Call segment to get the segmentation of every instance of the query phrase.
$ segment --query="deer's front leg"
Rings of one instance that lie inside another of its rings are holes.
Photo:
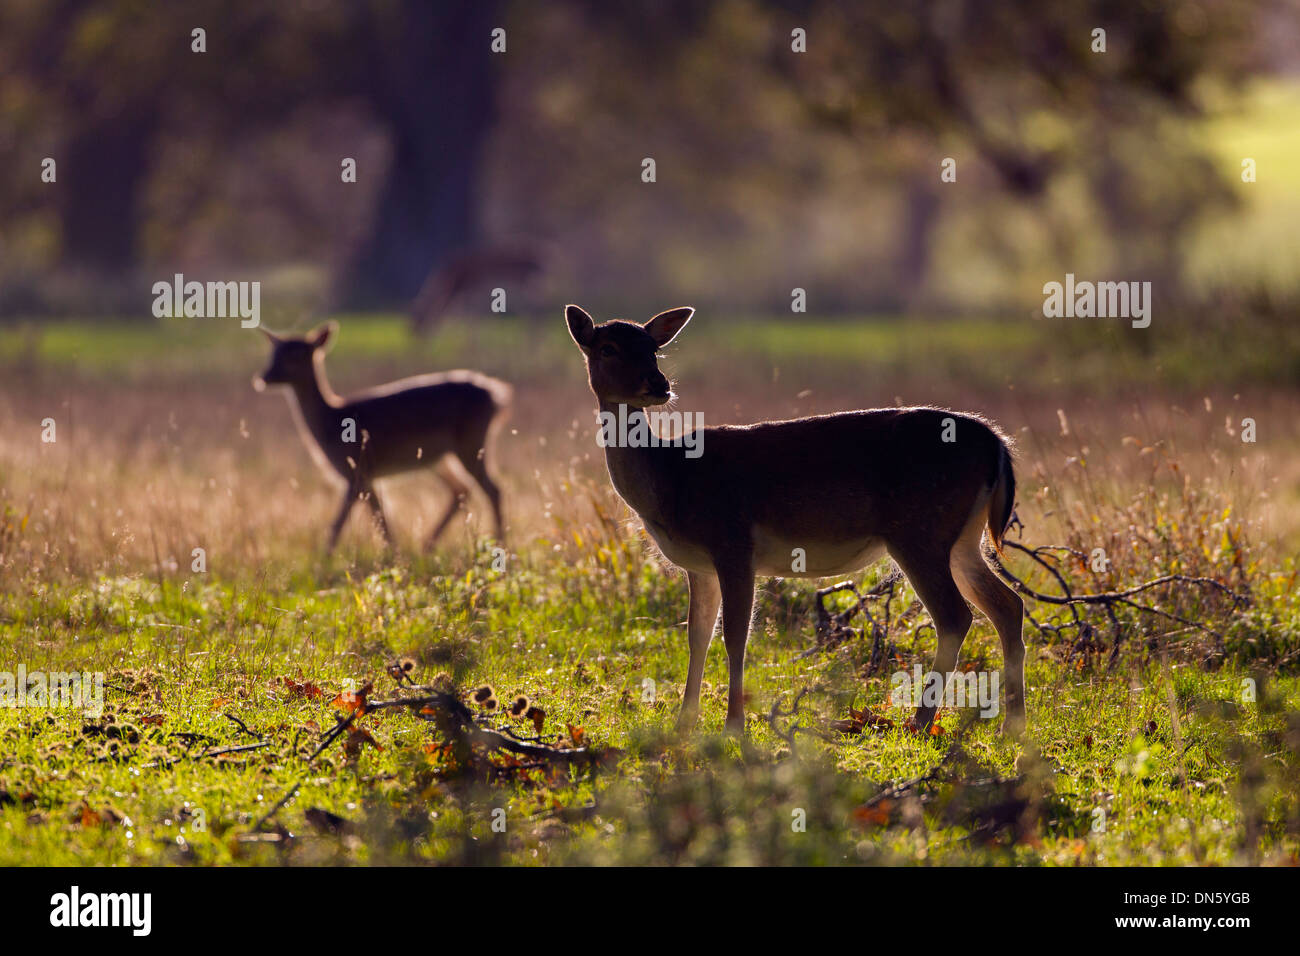
[[[337,515],[333,522],[327,547],[327,553],[332,553],[335,548],[343,527],[358,496],[357,490],[354,485],[349,485],[344,492],[343,498]]]
[[[718,578],[713,575],[688,572],[689,596],[688,634],[689,650],[688,674],[677,729],[684,732],[693,728],[699,715],[701,686],[708,650],[716,627],[721,599],[721,592]]]
[[[389,548],[394,548],[394,540],[381,503],[373,486],[367,485],[360,494],[365,499],[372,513],[372,516],[385,540],[386,544]]]
[[[727,731],[743,734],[745,726],[744,696],[744,661],[753,605],[755,577],[752,567],[747,560],[717,567],[721,594],[723,630],[729,665],[728,703],[726,723]]]

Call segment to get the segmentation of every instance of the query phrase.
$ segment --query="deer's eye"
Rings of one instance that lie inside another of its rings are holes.
[[[600,351],[601,357],[613,357],[617,355],[617,349],[613,346],[609,344],[606,344],[601,347]]]

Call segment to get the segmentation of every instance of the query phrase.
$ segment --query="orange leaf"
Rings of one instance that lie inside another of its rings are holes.
[[[347,713],[358,711],[359,716],[366,713],[368,707],[367,696],[373,687],[373,682],[367,682],[359,691],[344,691],[331,701],[332,706]]]
[[[877,825],[884,826],[890,823],[893,808],[896,801],[890,797],[885,797],[871,805],[865,805],[855,808],[853,815],[855,821],[862,825]]]
[[[861,710],[856,710],[850,705],[849,709],[850,719],[831,721],[831,729],[837,732],[850,735],[860,734],[867,727],[884,731],[894,728],[893,721],[886,717],[872,713],[865,707]]]
[[[323,692],[321,688],[313,683],[305,681],[300,682],[292,678],[281,677],[276,680],[288,690],[291,697],[305,697],[311,699],[323,696]]]

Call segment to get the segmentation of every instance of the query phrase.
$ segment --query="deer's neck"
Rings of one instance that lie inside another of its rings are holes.
[[[651,427],[642,408],[628,407],[620,411],[621,406],[601,400],[600,404],[601,420],[597,428],[603,428],[603,420],[617,424],[612,441],[606,435],[605,452],[607,466],[613,483],[620,496],[641,516],[653,518],[663,507],[662,497],[667,487],[663,477],[666,458],[662,447],[639,446],[626,440],[637,429],[645,429],[648,435]]]
[[[291,392],[301,418],[301,423],[320,444],[326,445],[326,437],[333,425],[342,401],[331,389],[325,377],[323,368],[317,364],[313,369],[313,374],[291,382]]]

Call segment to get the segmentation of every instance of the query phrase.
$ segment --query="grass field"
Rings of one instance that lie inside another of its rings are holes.
[[[876,659],[870,637],[818,641],[815,585],[777,580],[761,588],[749,652],[747,740],[722,737],[726,667],[719,640],[710,655],[701,732],[683,741],[671,733],[686,668],[685,581],[658,560],[605,477],[579,357],[559,323],[453,324],[430,343],[411,342],[397,317],[346,316],[328,369],[340,392],[416,371],[470,365],[514,382],[517,404],[498,451],[512,550],[496,567],[480,506],[430,555],[418,547],[446,499],[430,475],[405,476],[381,487],[402,546],[388,557],[358,511],[333,559],[320,553],[335,493],[309,462],[282,398],[248,387],[266,357],[261,336],[215,323],[10,325],[0,338],[0,671],[103,671],[107,683],[103,715],[35,707],[0,709],[0,864],[517,862],[524,863],[873,863],[1178,864],[1300,861],[1300,602],[1295,593],[1300,514],[1300,338],[1287,323],[1148,335],[1035,320],[718,320],[699,315],[670,358],[682,405],[716,424],[880,405],[926,403],[983,411],[1001,423],[1018,444],[1020,544],[1106,550],[1107,571],[1066,556],[1059,573],[1080,593],[1118,590],[1169,574],[1208,579],[1227,589],[1171,582],[1137,596],[1149,610],[1028,606],[1028,678],[1030,735],[1020,744],[998,736],[998,723],[944,710],[936,736],[912,735],[889,700],[890,672],[929,664],[934,632],[908,593],[896,594]],[[446,724],[405,706],[371,710],[311,759],[346,708],[341,692],[373,682],[369,702],[414,694],[408,684],[452,688],[488,725],[549,746],[538,759],[458,747]],[[963,647],[962,662],[982,671],[1001,667],[996,635],[981,617]],[[1013,548],[1005,561],[1036,590],[1060,593],[1055,577]],[[863,709],[873,717],[862,733],[842,732]],[[1254,419],[1258,441],[1241,441],[1242,419]],[[535,717],[505,712],[522,695]],[[868,587],[888,574],[884,565],[863,573]],[[50,417],[58,438],[40,440]]]

